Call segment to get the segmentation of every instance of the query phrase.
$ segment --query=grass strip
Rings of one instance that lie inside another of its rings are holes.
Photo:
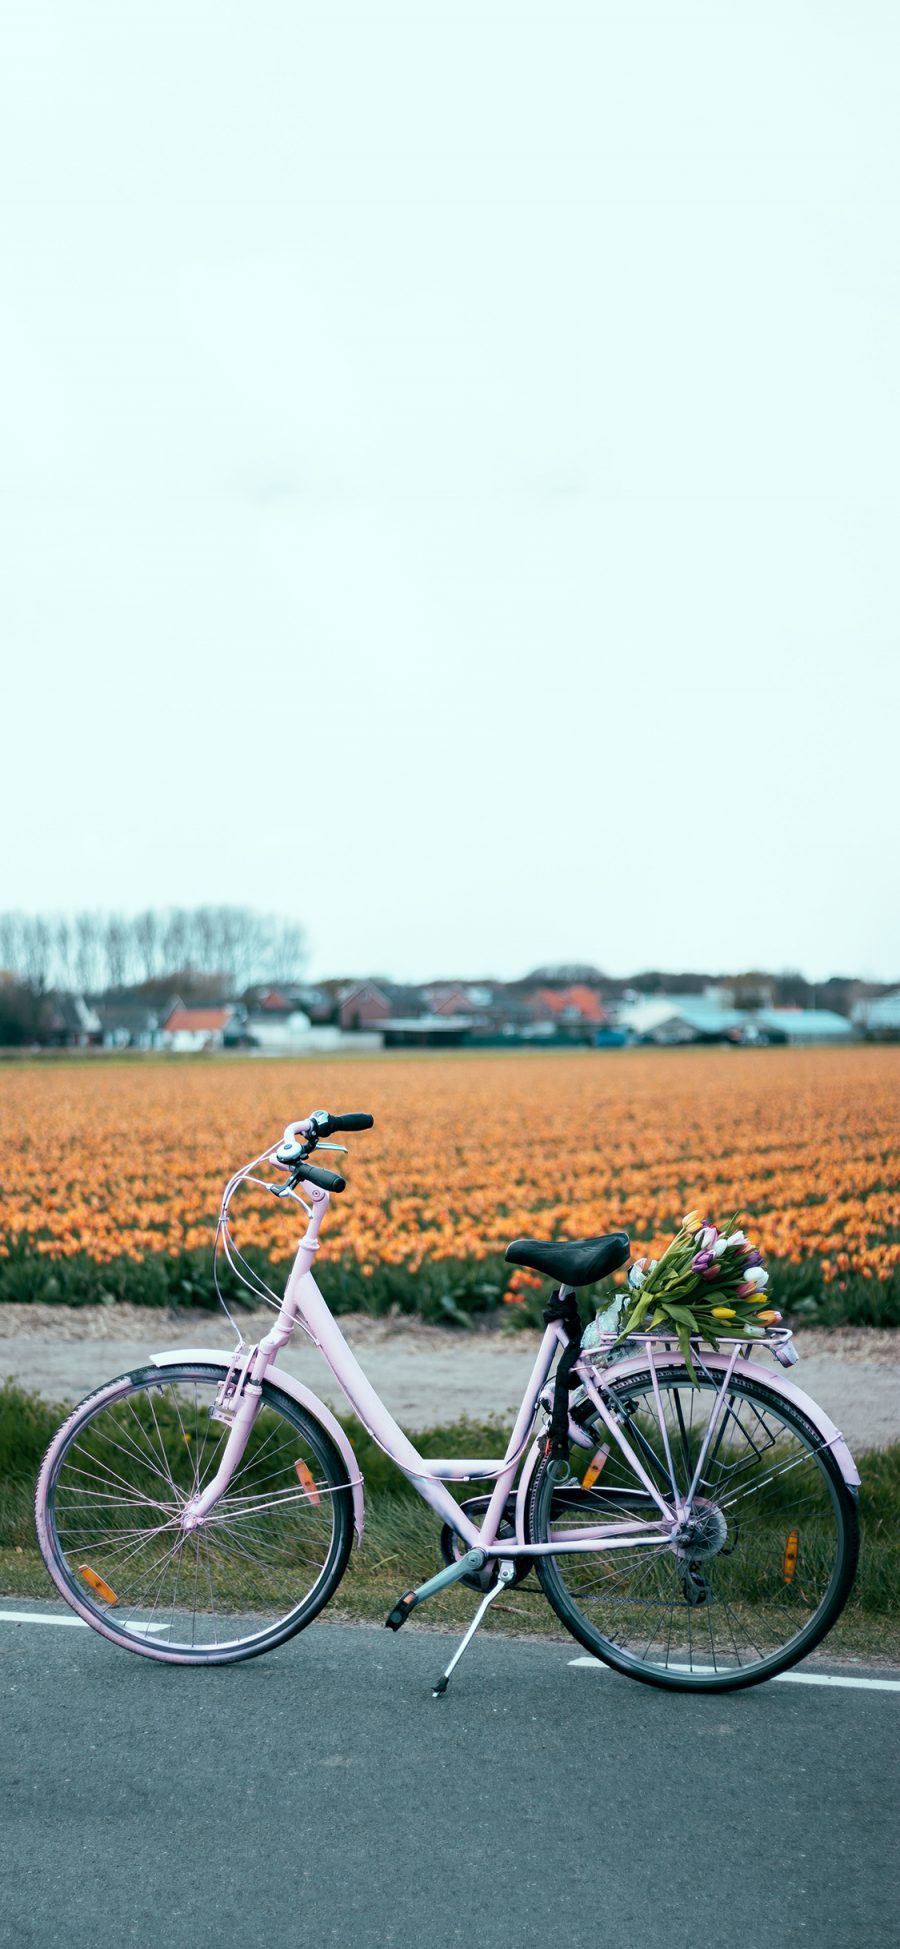
[[[426,1579],[439,1565],[438,1522],[356,1420],[343,1420],[366,1481],[366,1530],[363,1550],[353,1552],[350,1566],[328,1610],[336,1618],[382,1621],[400,1591]],[[900,1657],[900,1558],[895,1541],[900,1520],[900,1443],[861,1456],[860,1512],[863,1542],[859,1575],[849,1603],[826,1643],[834,1656]],[[45,1448],[68,1411],[8,1382],[0,1388],[0,1595],[23,1598],[47,1598],[53,1589],[35,1544],[33,1521],[34,1484]],[[493,1606],[488,1618],[494,1630],[564,1636],[533,1576]],[[462,1421],[417,1435],[423,1451],[449,1456],[502,1451],[504,1432],[498,1423]],[[473,1593],[457,1586],[428,1603],[425,1624],[463,1627],[472,1615]],[[459,1485],[460,1499],[478,1492],[480,1484]]]

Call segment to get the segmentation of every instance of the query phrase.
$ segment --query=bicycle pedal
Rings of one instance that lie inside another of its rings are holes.
[[[385,1621],[385,1627],[395,1631],[399,1630],[406,1621],[417,1603],[417,1595],[415,1591],[409,1590],[399,1598]]]

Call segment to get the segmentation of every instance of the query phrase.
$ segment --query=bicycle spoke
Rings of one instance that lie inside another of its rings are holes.
[[[692,1505],[679,1520],[673,1501],[671,1533],[662,1544],[607,1549],[599,1536],[595,1552],[538,1559],[538,1573],[565,1622],[570,1608],[581,1615],[598,1647],[614,1648],[636,1673],[684,1674],[701,1684],[783,1663],[787,1646],[813,1631],[831,1600],[840,1565],[841,1535],[836,1502],[824,1469],[825,1451],[766,1388],[731,1381],[724,1399],[717,1376],[701,1374],[700,1384],[649,1373],[621,1382],[625,1438],[671,1499],[679,1476],[692,1481],[714,1416],[712,1436]],[[609,1445],[601,1484],[580,1503],[575,1498],[543,1532],[551,1542],[588,1537],[606,1520],[631,1523],[641,1490],[624,1455],[598,1418],[587,1426]],[[540,1492],[550,1509],[554,1492],[548,1481]]]
[[[329,1440],[304,1411],[274,1406],[264,1397],[246,1449],[224,1493],[193,1531],[182,1528],[182,1510],[220,1465],[228,1430],[210,1421],[221,1375],[180,1374],[176,1369],[164,1382],[139,1380],[85,1411],[56,1461],[48,1517],[55,1566],[82,1612],[94,1612],[104,1631],[150,1656],[213,1657],[294,1627],[293,1621],[321,1607],[324,1580],[342,1571],[350,1541],[349,1505],[336,1499],[344,1484]]]

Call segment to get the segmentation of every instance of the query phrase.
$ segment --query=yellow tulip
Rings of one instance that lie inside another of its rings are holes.
[[[736,1310],[732,1308],[721,1306],[711,1308],[713,1318],[727,1320],[736,1318]]]
[[[696,1210],[688,1213],[682,1220],[682,1228],[690,1232],[696,1231],[702,1223],[701,1214]]]

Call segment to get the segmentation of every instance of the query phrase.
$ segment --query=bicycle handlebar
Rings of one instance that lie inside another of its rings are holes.
[[[306,1163],[302,1163],[295,1167],[294,1176],[301,1181],[307,1181],[330,1193],[341,1193],[346,1187],[346,1180],[339,1174]]]
[[[305,1180],[330,1193],[343,1191],[346,1187],[346,1180],[338,1174],[307,1164],[306,1159],[320,1141],[336,1131],[355,1131],[372,1127],[375,1119],[368,1113],[331,1113],[321,1110],[286,1127],[282,1143],[275,1152],[269,1153],[280,1167],[292,1171],[295,1182]]]

